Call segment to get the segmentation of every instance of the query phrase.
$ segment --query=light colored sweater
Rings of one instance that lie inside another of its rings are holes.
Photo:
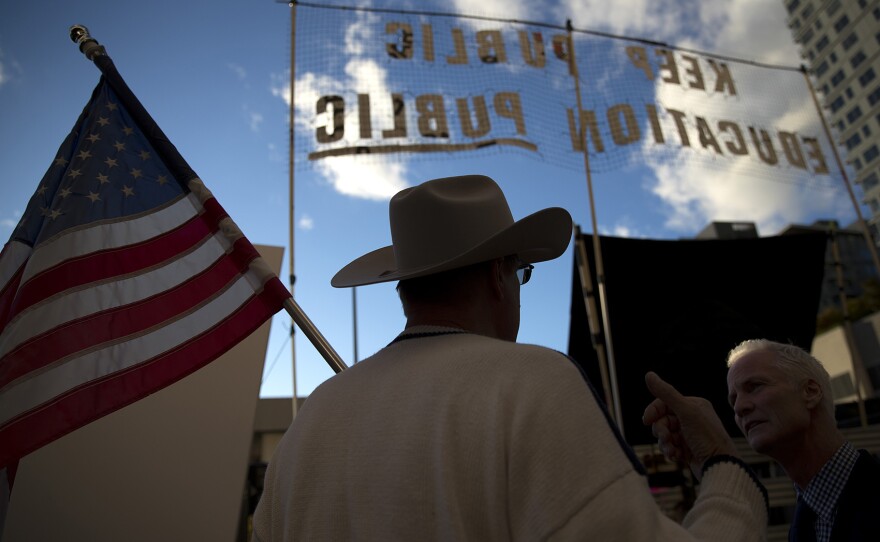
[[[761,491],[745,470],[733,463],[720,462],[706,471],[696,503],[681,526],[665,516],[652,499],[645,477],[637,472],[575,365],[565,356],[541,347],[505,342],[469,333],[402,339],[325,382],[311,394],[274,454],[266,475],[263,495],[254,517],[254,538],[260,542],[300,540],[372,540],[395,541],[450,540],[492,541],[497,540],[701,540],[717,542],[763,540],[768,516]]]

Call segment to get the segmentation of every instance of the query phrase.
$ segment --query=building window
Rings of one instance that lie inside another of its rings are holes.
[[[859,133],[855,133],[845,141],[845,145],[848,151],[850,151],[861,143],[861,137]]]
[[[861,137],[859,133],[855,133],[845,140],[844,144],[849,151],[858,146],[862,141]]]
[[[863,155],[864,160],[865,164],[869,164],[880,155],[880,149],[878,149],[877,145],[872,145]]]
[[[858,4],[860,8],[865,9],[867,2],[867,0],[858,0]]]
[[[836,126],[839,132],[843,132],[845,128],[845,123],[843,120],[839,120]]]
[[[845,77],[844,71],[841,69],[836,72],[831,78],[830,80],[832,87],[836,87],[839,83],[843,81]]]
[[[835,0],[830,3],[830,5],[826,8],[826,12],[829,17],[833,15],[841,6],[841,4],[840,0]]]
[[[849,24],[849,20],[847,15],[844,15],[838,19],[834,24],[835,30],[839,33]]]
[[[832,51],[829,55],[829,59],[832,64],[836,63],[837,61],[837,57],[836,53]]]
[[[877,175],[874,171],[867,176],[865,178],[862,182],[863,191],[866,192],[877,186],[879,184]]]
[[[862,87],[866,87],[868,83],[872,81],[875,77],[875,73],[873,68],[869,68],[859,77],[859,81]]]
[[[860,159],[859,158],[855,158],[852,163],[854,168],[857,172],[861,170],[862,168],[862,163]]]
[[[879,100],[880,102],[880,86],[879,86],[875,90],[868,95],[868,101],[871,106],[874,106]]]
[[[821,77],[827,71],[829,66],[828,65],[827,61],[824,61],[816,68],[815,73],[816,77]]]
[[[858,41],[857,34],[853,33],[843,40],[842,45],[845,51],[847,50]]]
[[[847,87],[845,90],[845,94],[848,99],[852,99],[854,95],[854,93],[851,87]]]
[[[873,10],[874,19],[875,18],[876,20],[880,20],[880,7],[878,7]]]
[[[851,124],[862,115],[861,108],[857,106],[848,111],[846,115],[847,121]]]
[[[813,11],[813,6],[809,3],[804,9],[801,16],[804,21],[805,21],[812,15]]]
[[[787,4],[787,11],[791,14],[795,11],[796,11],[800,4],[800,0],[793,0]]]
[[[853,68],[856,68],[861,62],[865,60],[866,56],[864,52],[860,50],[860,51],[853,56],[850,60],[850,62]]]
[[[832,113],[836,113],[844,104],[844,100],[843,96],[838,96],[829,106]]]
[[[823,35],[817,42],[815,46],[815,49],[817,53],[821,52],[829,43],[829,39],[827,35]]]
[[[810,29],[805,32],[801,37],[800,42],[806,47],[808,44],[812,39],[814,35],[814,31]]]
[[[823,95],[827,97],[829,93],[829,87],[827,83],[821,86],[820,89],[820,90]]]
[[[869,125],[865,124],[862,128],[862,133],[866,138],[870,137],[871,133],[872,133]]]

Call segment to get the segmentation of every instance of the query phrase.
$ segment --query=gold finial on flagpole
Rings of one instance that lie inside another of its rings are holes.
[[[105,56],[107,51],[95,39],[91,37],[87,28],[82,25],[72,25],[69,30],[69,34],[72,41],[78,45],[81,52],[85,55],[88,60],[94,61],[94,57],[99,56]]]

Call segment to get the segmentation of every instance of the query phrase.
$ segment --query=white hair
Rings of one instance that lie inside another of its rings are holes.
[[[727,360],[727,368],[731,367],[741,358],[747,354],[755,352],[767,351],[775,353],[773,365],[781,370],[797,385],[808,379],[812,379],[818,383],[823,394],[822,405],[833,421],[835,417],[833,398],[831,391],[830,377],[827,371],[819,360],[801,348],[791,344],[786,344],[763,339],[744,340],[729,352]]]

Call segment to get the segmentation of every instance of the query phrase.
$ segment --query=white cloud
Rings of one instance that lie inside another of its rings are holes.
[[[231,63],[226,64],[230,70],[241,80],[246,80],[247,76],[246,70],[241,66],[237,64]]]
[[[267,147],[269,154],[269,159],[273,162],[282,162],[285,158],[279,150],[277,145],[271,142],[267,143]]]
[[[260,126],[264,120],[263,115],[257,112],[248,112],[249,123],[250,129],[255,132],[258,132]]]
[[[352,89],[356,92],[369,92],[376,95],[390,95],[386,71],[375,60],[368,58],[362,44],[370,42],[377,15],[366,12],[359,12],[357,21],[348,27],[345,32],[344,49],[347,60],[344,69],[346,76],[343,80],[309,72],[303,74],[295,81],[297,130],[313,131],[316,127],[332,125],[331,111],[314,118],[314,107],[320,97],[335,94],[342,94],[344,89]],[[353,197],[376,200],[386,200],[408,185],[406,181],[407,166],[405,162],[376,161],[371,163],[364,159],[349,156],[324,159],[314,162],[315,169],[340,194]],[[273,96],[282,98],[290,107],[290,72],[284,75],[273,75],[271,89]],[[391,115],[391,104],[389,100],[386,104],[374,104],[373,115]],[[358,134],[350,130],[345,133],[345,141],[353,145],[357,140]]]
[[[12,217],[0,219],[0,227],[11,229],[13,229],[17,226],[20,219],[22,215],[21,211],[16,210],[12,212]]]
[[[774,144],[781,164],[775,167],[763,166],[757,160],[752,142],[748,141],[750,157],[720,157],[713,163],[693,159],[696,152],[713,154],[709,150],[681,151],[674,157],[661,158],[649,152],[648,163],[655,172],[656,180],[651,189],[666,205],[668,213],[666,227],[687,233],[701,229],[709,221],[730,221],[743,220],[755,222],[761,235],[774,234],[790,223],[802,223],[817,215],[836,216],[848,214],[848,198],[827,176],[813,176],[795,168],[788,168],[777,140]],[[773,140],[779,130],[819,136],[821,129],[809,92],[800,73],[767,70],[729,62],[737,88],[738,96],[718,96],[656,81],[656,102],[666,107],[687,111],[702,111],[710,126],[719,119],[735,121],[744,131],[749,126],[767,130]],[[750,0],[737,0],[726,4],[726,18],[719,15],[719,3],[702,3],[702,18],[714,21],[714,33],[695,36],[693,45],[707,51],[735,51],[764,62],[793,66],[791,38],[784,23],[784,8]],[[692,145],[697,148],[693,119],[688,119]],[[668,133],[676,133],[675,129],[667,122]]]
[[[478,15],[487,14],[491,16],[502,16],[505,18],[523,20],[532,16],[530,8],[531,3],[506,0],[453,0],[454,11],[458,13],[473,15]],[[473,19],[468,19],[463,22],[473,22]]]
[[[368,162],[349,156],[345,156],[327,160],[318,161],[315,166],[325,179],[341,194],[354,197],[375,200],[386,200],[391,198],[394,194],[408,186],[405,179],[406,167],[403,163],[397,162],[382,163]]]
[[[314,220],[308,215],[303,215],[298,222],[298,226],[303,230],[308,231],[312,230],[314,227]]]

